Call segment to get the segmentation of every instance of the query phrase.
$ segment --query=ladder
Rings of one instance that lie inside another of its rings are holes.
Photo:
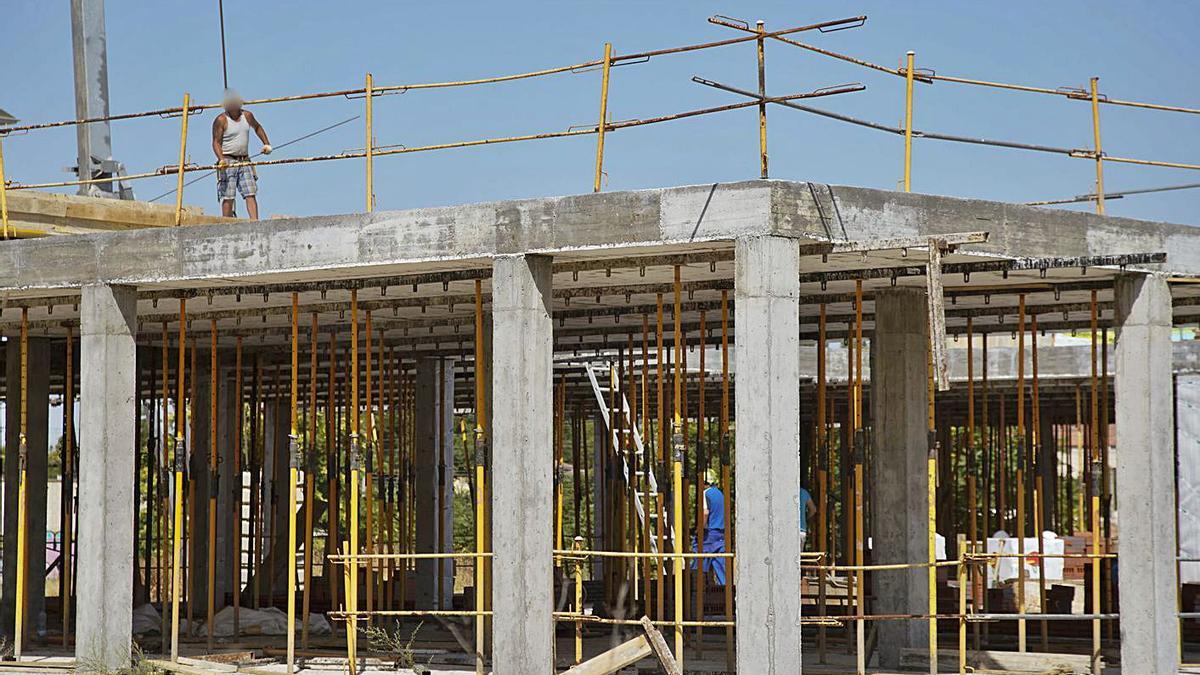
[[[657,504],[659,489],[652,462],[648,461],[645,448],[636,419],[624,392],[620,390],[613,366],[607,362],[584,362],[583,366],[595,396],[615,453],[620,460],[622,473],[626,487],[634,496],[633,500],[639,523],[648,536],[650,553],[659,553],[657,538],[653,526],[660,515],[658,508],[653,508],[650,514],[645,513],[644,500],[648,496],[652,504]],[[622,438],[624,434],[631,435],[633,443],[633,453],[637,459],[639,471],[631,472],[627,453],[622,452]],[[675,540],[674,525],[669,525],[664,531],[664,541],[674,544]],[[598,374],[607,374],[608,386],[601,385]],[[614,394],[615,410],[606,396],[609,392]]]

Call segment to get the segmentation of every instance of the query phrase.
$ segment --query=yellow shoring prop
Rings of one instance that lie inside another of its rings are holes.
[[[475,508],[475,556],[474,561],[475,611],[483,610],[485,606],[485,588],[486,568],[483,554],[487,551],[485,520],[488,501],[486,487],[486,436],[485,431],[486,409],[486,366],[484,354],[482,281],[475,279],[474,320],[474,356],[475,376],[474,389],[475,421],[474,466],[477,494]],[[475,618],[475,669],[477,675],[484,675],[485,618],[480,616]]]
[[[853,506],[854,528],[854,546],[855,564],[861,568],[865,563],[865,541],[863,503],[864,481],[864,449],[861,436],[863,414],[862,413],[863,288],[861,279],[856,281],[855,289],[854,360],[853,366],[851,439],[853,444],[854,476]],[[855,624],[856,638],[856,667],[859,675],[866,673],[865,620],[856,620]],[[863,569],[855,571],[855,604],[858,614],[865,614],[866,591]]]
[[[232,538],[233,549],[232,564],[232,597],[234,638],[237,639],[240,633],[240,604],[242,563],[241,532],[242,497],[243,491],[241,458],[243,439],[244,410],[242,397],[243,393],[243,338],[240,334],[236,339],[235,354],[235,385],[233,398],[236,406],[236,422],[234,426],[234,459],[233,476],[234,480]]]
[[[756,41],[757,70],[758,93],[760,101],[758,105],[758,123],[760,166],[760,178],[765,179],[769,178],[769,167],[767,145],[767,111],[765,69],[765,30],[763,21],[757,21],[755,29],[758,35]]]
[[[968,512],[968,550],[973,551],[978,546],[979,530],[978,488],[977,481],[978,465],[976,454],[978,448],[975,421],[975,410],[976,406],[973,319],[968,316],[966,329],[967,377],[967,397],[968,405],[966,446],[967,460],[967,472],[966,481]],[[978,580],[968,569],[967,573],[970,577],[971,591],[970,595],[973,608],[979,607],[977,598]],[[978,650],[979,631],[977,623],[973,629],[976,646]],[[965,664],[960,663],[960,668]]]
[[[597,145],[593,188],[594,192],[600,192],[602,188],[604,149],[605,135],[607,127],[607,108],[612,58],[612,44],[606,42],[604,46],[604,54],[602,62],[602,75],[600,101],[599,120],[597,128]]]
[[[663,302],[663,293],[657,293],[656,300],[656,384],[657,388],[656,415],[658,447],[657,460],[659,467],[665,469],[667,441],[665,419],[664,339]],[[666,582],[665,569],[660,568],[659,582],[656,589],[655,608],[655,618],[661,620],[666,616],[665,607],[665,586]],[[656,528],[659,552],[665,551],[664,512],[665,507],[661,493],[656,499],[655,509],[658,513]]]
[[[351,393],[351,426],[349,455],[350,469],[349,518],[348,549],[351,556],[359,555],[359,500],[360,464],[358,443],[360,418],[359,403],[359,341],[357,289],[351,289],[351,344],[350,348],[351,364],[350,385]],[[357,617],[358,585],[358,563],[352,562],[346,565],[347,575],[346,585],[347,635],[347,648],[350,674],[355,675],[357,671]]]
[[[181,109],[181,126],[175,197],[174,225],[179,227],[182,223],[182,205],[184,190],[184,180],[190,100],[190,94],[185,92],[183,99],[183,105]]]
[[[911,50],[906,53],[905,86],[905,112],[903,186],[904,192],[911,192],[911,187],[912,140],[913,130],[913,90],[915,53]]]
[[[18,458],[17,549],[17,574],[14,613],[14,659],[20,660],[22,653],[24,625],[26,582],[28,561],[27,556],[27,475],[28,453],[27,439],[28,427],[28,307],[22,307],[20,337],[20,369],[21,377],[20,420]]]
[[[207,647],[211,651],[214,647],[215,586],[216,582],[216,542],[217,496],[219,492],[218,453],[217,433],[218,429],[218,382],[219,376],[217,350],[217,341],[218,331],[216,319],[210,319],[210,359],[209,458],[208,539],[207,574],[206,594],[207,598]]]
[[[1032,464],[1034,475],[1034,488],[1033,499],[1034,535],[1036,539],[1038,568],[1039,572],[1039,608],[1042,613],[1047,613],[1046,608],[1045,561],[1042,532],[1045,527],[1045,518],[1043,498],[1044,484],[1040,470],[1043,460],[1042,453],[1041,420],[1040,411],[1037,314],[1032,314],[1031,319],[1031,343],[1032,389],[1031,430],[1033,442],[1031,456],[1037,460]],[[1040,625],[1042,652],[1048,652],[1048,622],[1043,620]]]
[[[722,367],[721,406],[720,431],[721,487],[725,500],[724,539],[726,552],[733,552],[733,545],[731,527],[733,508],[733,497],[731,489],[731,472],[729,432],[730,380],[729,360],[728,303],[728,290],[721,290],[721,345]],[[726,567],[726,582],[724,586],[724,612],[728,621],[733,621],[733,584],[735,559],[729,557]],[[735,667],[734,640],[734,626],[726,627],[726,669],[732,672]]]
[[[365,457],[363,506],[365,510],[364,525],[365,529],[364,550],[367,555],[374,554],[375,519],[374,468],[376,432],[374,421],[373,368],[372,350],[373,344],[372,310],[366,310],[364,322],[365,331],[364,360],[365,417],[364,430],[365,437],[364,450]],[[366,612],[374,612],[374,570],[376,561],[370,558],[365,561],[364,587]],[[373,621],[367,617],[368,626]]]
[[[172,559],[171,662],[178,662],[179,642],[180,602],[182,589],[181,576],[181,553],[183,522],[183,480],[186,458],[186,449],[184,431],[186,412],[184,403],[186,372],[186,298],[180,298],[177,391],[177,402],[175,414],[175,437],[174,446]]]
[[[305,524],[303,549],[304,553],[303,585],[301,644],[303,649],[309,649],[309,623],[308,618],[311,605],[311,592],[313,561],[313,510],[316,473],[315,468],[315,455],[317,444],[317,395],[316,386],[318,367],[318,350],[319,344],[318,313],[314,311],[311,315],[311,335],[309,381],[309,391],[308,440],[305,450],[304,500]]]
[[[72,584],[74,480],[73,476],[74,452],[74,356],[74,343],[73,330],[69,325],[66,329],[66,344],[64,390],[64,443],[62,485],[65,497],[62,523],[61,570],[61,582],[63,646],[68,646],[70,629]]]
[[[683,342],[682,331],[681,270],[677,264],[674,268],[674,380],[672,449],[673,453],[672,496],[673,561],[674,607],[674,645],[677,662],[682,670],[684,641],[683,612],[684,592],[683,579],[684,559],[680,556],[685,530],[683,518],[683,462],[684,445],[682,412],[681,408],[683,376],[682,365]]]
[[[299,441],[298,400],[299,337],[298,332],[299,306],[299,293],[292,292],[291,333],[290,391],[289,404],[290,411],[289,446],[288,528],[287,596],[287,656],[286,673],[294,673],[295,655],[296,569],[297,534],[296,512],[297,504],[296,493],[298,481],[298,445]]]
[[[827,359],[826,348],[827,326],[827,306],[822,302],[819,307],[817,353],[816,411],[817,429],[817,503],[818,513],[816,550],[828,554],[827,488],[828,470],[826,463],[828,446],[827,435]],[[827,575],[821,573],[818,577],[818,598],[819,614],[826,614],[827,589]],[[823,665],[827,661],[827,628],[822,624],[818,629],[818,661]]]
[[[1025,500],[1025,465],[1028,453],[1025,441],[1025,340],[1026,327],[1025,295],[1019,294],[1018,317],[1017,394],[1017,440],[1018,454],[1016,464],[1016,534],[1018,553],[1022,557],[1018,559],[1017,608],[1023,617],[1025,610],[1025,549],[1026,525]],[[1026,619],[1018,619],[1018,652],[1026,652]]]
[[[580,617],[584,616],[583,597],[583,557],[577,557],[574,561],[574,577],[575,587],[574,592],[575,610]],[[575,622],[574,641],[574,663],[577,665],[582,662],[582,630],[583,620],[578,618]],[[582,536],[575,536],[572,548],[577,551],[582,548],[583,540]]]
[[[1097,352],[1098,320],[1097,291],[1092,289],[1090,299],[1090,342],[1091,350],[1089,442],[1090,448],[1090,496],[1092,549],[1094,555],[1102,553],[1100,510],[1102,468],[1100,463],[1099,432],[1099,408],[1097,367],[1098,363]],[[1101,621],[1095,617],[1092,621],[1092,673],[1100,673],[1102,666],[1101,643]],[[1101,612],[1101,589],[1100,558],[1094,558],[1091,563],[1092,581],[1092,612],[1097,615]]]

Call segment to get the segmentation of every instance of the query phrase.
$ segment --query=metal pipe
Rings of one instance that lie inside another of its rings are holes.
[[[28,310],[23,307],[20,337],[20,419],[18,461],[17,546],[17,574],[14,611],[14,659],[19,661],[22,654],[26,597],[26,579],[28,572],[27,538],[28,534],[27,494],[28,454],[27,437],[29,425],[28,414]]]
[[[181,571],[181,538],[184,525],[183,518],[183,483],[186,449],[184,431],[186,412],[184,403],[186,372],[186,300],[181,299],[179,305],[179,341],[178,352],[177,397],[175,426],[173,494],[172,571],[171,650],[171,661],[177,662],[179,654],[179,635],[180,605],[182,590]]]
[[[1096,212],[1101,215],[1105,214],[1103,172],[1103,165],[1104,159],[1101,142],[1099,110],[1098,77],[1091,77],[1090,82],[1090,91],[1096,175]]]
[[[612,47],[611,43],[606,42],[604,46],[604,54],[602,64],[602,74],[599,121],[597,127],[597,144],[595,164],[594,183],[593,192],[600,192],[603,174],[604,144],[607,125],[607,108],[611,66],[612,62]]]
[[[174,225],[179,227],[182,223],[182,204],[184,188],[184,177],[186,157],[190,94],[185,92],[183,100],[178,164],[175,197]],[[84,169],[82,161],[79,169],[82,176]],[[112,177],[103,180],[112,183]]]
[[[373,75],[368,72],[365,77],[365,148],[364,152],[365,163],[366,212],[374,211],[375,199],[373,187],[373,169],[374,147],[373,120]]]
[[[911,192],[911,171],[913,122],[913,96],[914,52],[911,50],[906,53],[905,85],[905,112],[903,186],[905,192]],[[937,668],[935,654],[931,658],[931,667]]]
[[[215,593],[216,577],[216,540],[217,498],[219,486],[217,439],[218,419],[218,390],[217,323],[215,319],[210,322],[210,354],[209,461],[208,536],[207,579],[206,589],[207,601],[207,644],[209,651],[214,648],[214,640]]]
[[[360,465],[358,444],[360,415],[359,408],[359,370],[358,307],[357,290],[351,290],[351,331],[352,337],[350,382],[351,386],[351,428],[349,453],[350,471],[349,516],[349,552],[353,555],[359,555],[358,537]],[[347,646],[350,674],[357,675],[357,620],[356,613],[358,592],[357,581],[358,577],[357,569],[347,567],[348,576],[346,590],[347,596],[345,606],[350,614],[347,621]]]
[[[476,278],[474,312],[475,327],[474,340],[474,356],[475,378],[474,386],[475,426],[474,469],[477,492],[475,507],[475,553],[474,562],[475,610],[484,609],[486,571],[484,559],[487,546],[484,523],[488,499],[486,489],[486,449],[485,422],[486,405],[485,386],[485,359],[484,355],[482,281]],[[484,675],[484,654],[485,628],[483,619],[476,619],[475,624],[475,665],[476,675]]]
[[[298,448],[299,438],[298,405],[299,333],[298,329],[299,311],[299,303],[298,292],[292,294],[291,339],[289,458],[288,513],[287,611],[287,654],[286,673],[295,673],[295,655],[296,567],[297,534],[296,529],[296,494],[298,479]]]
[[[758,123],[760,159],[760,178],[765,179],[769,178],[769,171],[767,147],[767,114],[765,68],[765,38],[764,21],[756,21],[756,30],[757,34],[756,41],[758,88],[759,101],[758,108]]]
[[[3,139],[0,137],[0,238],[7,239],[10,235],[8,210],[7,201],[7,186],[4,171],[3,146]]]
[[[674,359],[674,380],[672,449],[673,453],[672,506],[673,553],[674,613],[674,644],[677,661],[682,670],[683,664],[684,631],[683,622],[683,597],[684,593],[683,574],[682,539],[685,533],[683,510],[683,475],[684,447],[682,409],[682,361],[683,347],[681,341],[681,268],[677,265],[674,269],[674,332],[675,336]]]

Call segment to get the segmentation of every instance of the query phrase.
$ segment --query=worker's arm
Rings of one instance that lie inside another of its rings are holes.
[[[807,502],[807,512],[810,517],[815,516],[818,510],[813,500],[809,499]]]
[[[218,163],[225,162],[225,157],[222,150],[222,137],[225,125],[225,115],[221,114],[215,118],[212,127],[212,147]]]
[[[263,154],[270,154],[272,150],[269,139],[265,130],[259,122],[254,114],[247,110],[244,112],[252,129],[253,129],[263,145]]]

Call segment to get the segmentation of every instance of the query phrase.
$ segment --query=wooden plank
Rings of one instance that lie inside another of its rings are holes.
[[[169,672],[182,673],[186,675],[211,675],[214,673],[221,673],[226,671],[204,668],[179,662],[174,662],[164,659],[148,659],[144,662],[155,667]]]
[[[651,648],[663,669],[669,675],[682,675],[682,670],[674,658],[663,636],[647,616],[643,616],[640,621],[644,629]]]
[[[191,658],[182,656],[177,660],[180,664],[197,667],[219,672],[237,672],[238,667],[228,662],[221,662],[210,660],[207,658]]]
[[[950,389],[946,340],[944,299],[942,280],[942,253],[946,246],[945,241],[935,238],[929,238],[928,259],[926,279],[933,372],[935,382],[938,392]]]
[[[653,654],[653,650],[646,636],[641,635],[612,649],[569,669],[564,675],[609,675],[637,662]]]
[[[1048,672],[1089,673],[1091,666],[1090,656],[1085,654],[1048,653],[989,650],[974,651],[968,650],[967,655],[968,666],[975,669],[1004,671],[1018,673],[1043,673]],[[929,661],[927,649],[901,648],[900,669],[912,669],[927,670]],[[955,672],[958,668],[958,650],[945,649],[938,651],[939,671]]]

